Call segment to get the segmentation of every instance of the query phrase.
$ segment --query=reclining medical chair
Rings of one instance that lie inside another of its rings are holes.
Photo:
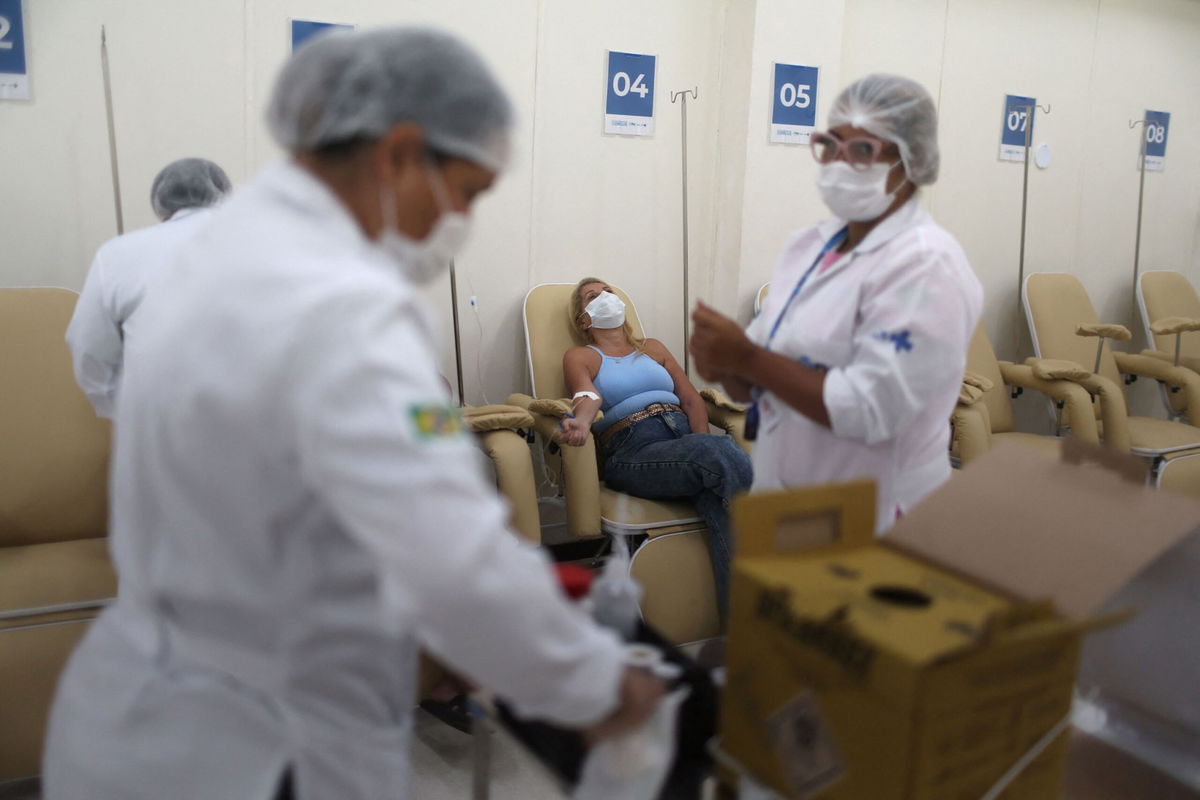
[[[116,594],[116,579],[107,554],[107,467],[110,431],[109,422],[99,419],[74,381],[71,358],[63,338],[78,295],[65,289],[0,289],[0,504],[0,782],[39,774],[46,720],[56,683],[67,657],[103,605]]]
[[[1044,273],[1028,275],[1022,291],[1035,354],[1043,362],[1033,368],[1041,377],[1074,380],[1096,398],[1093,414],[1100,420],[1099,430],[1103,444],[1150,460],[1152,485],[1200,497],[1200,429],[1173,421],[1128,415],[1121,376],[1125,375],[1127,384],[1141,375],[1178,387],[1189,396],[1200,390],[1200,375],[1152,357],[1112,351],[1107,340],[1129,340],[1132,334],[1121,325],[1100,324],[1084,287],[1075,276],[1063,273]],[[1068,419],[1073,428],[1077,426],[1077,418]]]
[[[952,420],[953,431],[951,457],[965,466],[1001,442],[1011,441],[1045,450],[1058,451],[1068,418],[1076,421],[1070,431],[1073,436],[1092,443],[1098,443],[1098,432],[1089,394],[1084,388],[1070,380],[1039,377],[1035,372],[1035,360],[1020,365],[997,360],[984,325],[980,322],[974,333],[969,347],[962,389]],[[1056,430],[1054,437],[1015,431],[1012,399],[1025,389],[1040,391],[1051,399],[1055,409]]]
[[[1200,297],[1191,283],[1183,274],[1170,271],[1150,271],[1141,274],[1136,288],[1137,300],[1149,349],[1142,351],[1143,355],[1200,373]],[[1160,380],[1159,385],[1168,414],[1175,419],[1185,418],[1193,424],[1200,424],[1200,409],[1194,406],[1189,414],[1187,393]]]
[[[643,586],[642,616],[672,642],[695,641],[717,635],[720,627],[704,524],[689,502],[646,500],[619,493],[602,485],[594,436],[581,447],[557,446],[559,421],[571,408],[561,365],[567,349],[584,341],[573,325],[569,305],[574,284],[542,284],[530,290],[524,302],[524,318],[533,396],[514,393],[508,402],[531,412],[542,447],[560,460],[568,532],[576,538],[619,535],[646,534],[647,540],[634,554],[630,572]],[[704,391],[712,424],[739,431],[741,408],[714,392]],[[626,305],[626,317],[637,335],[643,335],[634,304],[623,291],[613,288]]]

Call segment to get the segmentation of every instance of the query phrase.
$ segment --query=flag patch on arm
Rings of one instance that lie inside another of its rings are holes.
[[[410,406],[410,415],[414,430],[419,438],[429,440],[456,438],[463,434],[466,428],[461,412],[457,407],[444,404],[425,404]]]

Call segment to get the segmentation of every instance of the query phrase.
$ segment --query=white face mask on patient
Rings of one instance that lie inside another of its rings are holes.
[[[429,234],[421,241],[400,232],[398,214],[393,194],[386,185],[381,188],[380,198],[381,212],[384,225],[378,241],[379,246],[390,256],[413,281],[419,284],[427,284],[447,270],[451,260],[460,253],[469,236],[470,221],[466,214],[452,210],[444,180],[434,167],[426,166],[440,214]]]
[[[885,189],[891,169],[899,162],[888,164],[880,162],[872,164],[864,170],[856,170],[848,163],[841,160],[821,165],[817,180],[817,186],[823,200],[832,213],[840,219],[861,222],[876,219],[886,211],[894,200],[895,191],[890,193]]]
[[[620,327],[625,322],[625,305],[616,294],[608,291],[603,291],[583,309],[589,316],[593,327],[600,329],[612,329]]]

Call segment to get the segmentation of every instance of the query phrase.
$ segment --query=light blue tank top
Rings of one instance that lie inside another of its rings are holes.
[[[602,364],[593,382],[601,395],[604,418],[592,426],[595,433],[601,433],[616,422],[654,403],[680,404],[679,397],[673,392],[674,383],[666,369],[650,356],[636,352],[627,356],[617,357],[608,356],[594,346],[587,345],[602,356]]]

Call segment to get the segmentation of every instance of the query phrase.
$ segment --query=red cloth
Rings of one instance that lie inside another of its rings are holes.
[[[569,598],[576,601],[580,600],[589,594],[593,576],[592,571],[576,564],[564,563],[553,565],[561,587]]]

